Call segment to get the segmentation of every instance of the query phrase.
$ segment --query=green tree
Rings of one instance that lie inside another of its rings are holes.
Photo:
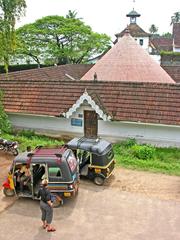
[[[173,16],[171,18],[171,24],[169,25],[172,25],[174,23],[180,23],[180,12],[175,12]]]
[[[162,37],[171,38],[172,38],[172,34],[169,32],[165,32],[167,33],[163,33],[162,36]]]
[[[155,33],[156,35],[158,31],[158,27],[157,27],[153,24],[152,24],[149,29],[149,32],[154,35]]]
[[[93,32],[91,28],[83,23],[80,19],[72,18],[66,18],[62,16],[47,16],[38,20],[32,24],[25,25],[17,30],[17,33],[19,41],[18,54],[20,54],[32,57],[33,59],[38,58],[37,62],[51,61],[51,63],[62,64],[72,63],[76,64],[81,63],[85,63],[91,57],[103,53],[110,45],[110,38],[106,35]]]
[[[46,45],[45,42],[42,42],[41,39],[38,39],[38,33],[36,36],[37,31],[36,26],[35,28],[34,24],[27,24],[17,30],[16,29],[17,43],[16,53],[15,57],[21,59],[26,58],[27,63],[30,60],[28,59],[32,59],[40,66],[42,54],[43,54],[43,49],[46,49]]]
[[[25,0],[0,0],[0,57],[4,64],[6,72],[8,71],[9,60],[9,56],[13,54],[16,47],[16,42],[15,27],[16,21],[20,19],[20,18],[24,13],[25,7],[26,9],[26,4]]]
[[[11,124],[6,113],[5,114],[3,103],[3,94],[1,90],[0,92],[0,128],[1,132],[10,132],[12,128],[11,129]]]
[[[79,19],[83,19],[81,18],[77,18],[77,13],[78,15],[77,11],[73,10],[74,11],[70,10],[69,9],[67,16],[66,14],[66,18]]]

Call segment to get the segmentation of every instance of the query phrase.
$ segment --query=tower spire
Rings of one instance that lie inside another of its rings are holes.
[[[133,9],[134,11],[135,4],[135,0],[133,0]]]
[[[136,18],[142,16],[134,10],[134,8],[136,0],[133,0],[133,10],[125,16],[130,17],[130,23],[136,23]]]

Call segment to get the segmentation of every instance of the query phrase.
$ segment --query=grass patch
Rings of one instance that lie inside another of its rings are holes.
[[[167,174],[170,175],[175,175],[180,176],[180,149],[176,148],[162,148],[156,147],[158,148],[148,145],[138,145],[135,141],[134,145],[124,144],[126,143],[122,142],[121,143],[113,145],[114,150],[115,154],[115,158],[117,163],[117,166],[122,166],[126,168],[139,170],[148,171]]]
[[[14,141],[17,141],[19,145],[18,147],[20,151],[21,152],[26,151],[27,147],[27,146],[31,146],[32,150],[33,149],[37,146],[58,146],[63,144],[65,142],[58,140],[54,139],[44,136],[40,136],[33,133],[35,132],[27,131],[25,132],[20,132],[14,135],[6,134],[2,134],[1,136],[2,138]]]

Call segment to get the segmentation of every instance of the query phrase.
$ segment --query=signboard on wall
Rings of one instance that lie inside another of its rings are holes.
[[[71,118],[71,125],[73,126],[77,126],[82,127],[82,119],[75,118]]]

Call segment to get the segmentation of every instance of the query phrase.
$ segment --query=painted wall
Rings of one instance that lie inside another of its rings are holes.
[[[111,122],[100,120],[98,122],[98,131],[100,136],[109,140],[115,142],[128,138],[136,138],[140,142],[145,143],[149,143],[154,144],[160,146],[176,146],[180,147],[180,126],[174,126],[158,125],[137,123],[123,122],[119,122],[115,121]],[[76,136],[83,136],[83,130],[84,128],[82,120],[82,126],[71,126],[71,118],[69,119],[53,117],[25,115],[15,114],[9,114],[9,118],[13,125],[15,127],[19,129],[32,129],[40,133],[41,133],[58,137],[69,138]],[[82,106],[77,113],[73,114],[72,118],[78,118],[84,120],[81,116],[83,112]],[[86,109],[90,109],[87,105]]]
[[[143,47],[143,49],[145,49],[148,53],[149,51],[149,37],[134,37],[134,38],[139,45],[140,45],[140,40],[143,39],[143,45],[140,46]]]
[[[120,139],[133,138],[137,139],[139,143],[146,143],[153,144],[159,146],[175,146],[180,147],[180,126],[176,126],[160,125],[149,124],[125,122],[108,122],[100,121],[99,126],[99,133],[102,137],[110,139],[112,142],[117,141]]]
[[[174,47],[173,45],[173,52],[180,52],[180,48]]]
[[[78,133],[83,136],[83,127],[73,126],[71,124],[71,119],[60,118],[56,117],[40,116],[27,115],[13,114],[8,114],[9,118],[12,123],[13,126],[18,129],[27,129],[34,130],[39,133],[50,135],[58,137],[61,136],[66,138],[69,134],[73,136],[77,134]]]

